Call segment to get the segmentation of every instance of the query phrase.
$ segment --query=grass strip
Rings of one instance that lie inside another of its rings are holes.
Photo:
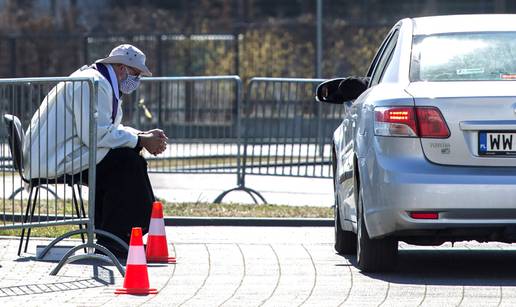
[[[233,203],[227,204],[197,203],[175,203],[163,202],[164,206],[164,216],[171,216],[202,217],[236,217],[291,218],[333,218],[333,209],[329,207],[297,206],[264,204],[254,205]],[[54,238],[72,230],[78,229],[78,225],[65,225],[61,226],[53,226],[32,228],[31,236],[38,237],[49,237]],[[55,202],[51,200],[48,207],[46,202],[42,201],[40,207],[39,214],[48,214],[53,215],[56,211],[58,216],[62,216],[64,213],[68,215],[73,214],[71,202],[65,202],[61,201]],[[0,230],[0,235],[9,236],[19,236],[21,229],[10,229],[8,230]],[[22,205],[19,201],[14,201],[15,212],[19,213]],[[8,210],[14,206],[5,206],[5,213],[13,213]],[[79,236],[74,236],[74,238],[79,238]],[[38,214],[38,208],[35,213]],[[88,210],[86,205],[86,211]]]
[[[36,227],[31,229],[31,237],[40,237],[55,238],[73,230],[77,230],[80,228],[76,225],[64,225],[60,226]],[[5,236],[21,236],[21,229],[8,229],[6,230],[0,230],[0,235]],[[76,235],[71,237],[72,238],[81,239],[80,235]]]

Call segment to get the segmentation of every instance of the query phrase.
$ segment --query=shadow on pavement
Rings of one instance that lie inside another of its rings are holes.
[[[398,263],[394,271],[382,273],[360,273],[369,277],[397,284],[447,285],[490,286],[516,286],[516,250],[472,250],[458,249],[456,250],[399,250]],[[356,255],[344,255],[343,257],[356,267]]]
[[[0,297],[9,297],[27,295],[44,294],[46,293],[85,289],[89,288],[104,287],[106,283],[97,279],[96,277],[92,279],[84,279],[72,281],[51,283],[37,284],[32,284],[4,287],[0,288]]]
[[[24,257],[20,257],[13,260],[13,261],[18,262],[22,262],[35,261],[39,261],[35,258],[37,257],[31,256],[26,256]],[[56,263],[59,261],[55,261]]]

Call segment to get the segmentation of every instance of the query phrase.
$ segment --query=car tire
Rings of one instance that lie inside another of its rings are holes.
[[[336,159],[335,148],[332,151],[332,159],[334,190],[334,195],[335,199],[334,206],[334,226],[335,242],[334,247],[337,253],[342,255],[349,254],[355,254],[357,249],[356,245],[357,243],[357,237],[355,233],[351,231],[347,231],[342,229],[340,220],[339,207],[339,199],[337,194],[338,184],[337,176],[336,171]]]
[[[338,203],[338,199],[336,199],[335,204],[334,214],[334,218],[335,246],[334,244],[335,249],[338,254],[355,254],[357,250],[357,237],[355,233],[351,231],[347,231],[342,229],[340,221],[340,216],[338,211],[339,209]]]
[[[398,251],[398,241],[392,238],[386,237],[378,239],[371,239],[368,234],[365,224],[364,218],[362,198],[361,193],[359,193],[358,205],[357,224],[357,265],[359,269],[365,272],[379,272],[393,270],[396,264]]]

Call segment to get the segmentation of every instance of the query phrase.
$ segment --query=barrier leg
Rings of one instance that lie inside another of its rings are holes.
[[[25,189],[22,187],[21,187],[17,189],[8,197],[8,200],[13,200],[15,196],[19,193]]]
[[[49,275],[56,275],[64,265],[78,260],[89,259],[95,259],[113,263],[118,269],[122,276],[125,276],[125,271],[118,260],[108,249],[101,245],[94,243],[92,238],[89,238],[87,243],[74,247],[67,252],[52,271]],[[63,239],[79,234],[87,233],[89,236],[88,229],[71,231],[55,239],[45,247],[38,258],[41,259],[47,254],[50,249]],[[108,232],[101,230],[94,230],[93,233],[98,233],[110,238],[118,243],[123,247],[128,250],[129,246],[122,240],[116,236]],[[83,248],[89,251],[89,253],[71,256],[75,252]],[[106,255],[94,254],[93,249],[98,249]]]
[[[121,264],[115,256],[108,249],[101,245],[95,244],[89,245],[88,243],[82,244],[71,249],[66,253],[56,267],[51,271],[50,275],[56,275],[65,264],[71,263],[79,260],[90,259],[100,260],[108,263],[110,262],[114,264],[117,268],[121,275],[125,277],[125,270]],[[94,254],[87,254],[77,255],[71,256],[74,252],[82,248],[86,248],[89,247],[100,250],[102,252],[106,255]]]
[[[228,193],[235,191],[243,191],[250,195],[256,205],[258,202],[254,196],[255,195],[264,203],[262,204],[267,204],[267,202],[263,196],[258,192],[250,188],[241,185],[235,188],[223,192],[212,202],[219,204]]]
[[[42,186],[38,187],[46,190],[58,200],[60,200],[60,199],[56,192],[49,188],[44,186]],[[9,200],[13,200],[15,196],[23,190],[25,189],[22,187],[20,187],[11,194],[8,198]]]

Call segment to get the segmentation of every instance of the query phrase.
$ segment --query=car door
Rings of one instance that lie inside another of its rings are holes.
[[[362,110],[363,102],[369,90],[380,82],[384,72],[391,58],[396,45],[399,34],[399,27],[394,27],[389,33],[378,51],[369,69],[367,77],[370,77],[369,89],[354,102],[347,102],[345,105],[346,110],[343,124],[344,130],[345,146],[341,158],[342,172],[341,179],[343,190],[343,197],[345,219],[356,223],[356,214],[355,197],[356,191],[354,185],[355,180],[354,175],[354,161],[357,133],[363,135],[364,129],[359,129],[359,125],[363,125],[361,120],[363,115]]]

